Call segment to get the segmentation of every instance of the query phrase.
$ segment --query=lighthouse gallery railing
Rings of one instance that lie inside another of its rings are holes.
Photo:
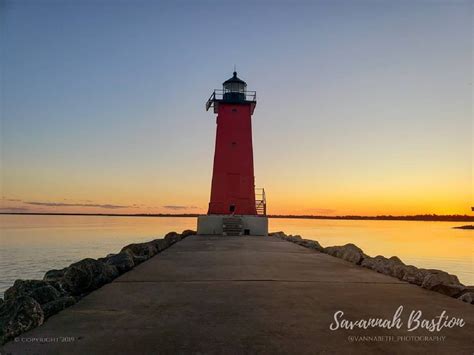
[[[232,91],[220,89],[215,89],[206,103],[206,111],[210,110],[208,109],[214,106],[215,101],[220,101],[224,100],[224,95],[225,93],[229,93]],[[256,102],[256,91],[245,91],[241,94],[245,94],[245,98],[244,102]]]

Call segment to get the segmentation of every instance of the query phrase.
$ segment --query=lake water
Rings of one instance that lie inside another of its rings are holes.
[[[176,218],[77,216],[56,216],[0,215],[0,296],[17,278],[30,279],[41,279],[46,271],[56,268],[62,268],[72,263],[87,257],[98,258],[118,251],[127,244],[152,240],[164,236],[167,232],[174,231],[180,232],[186,229],[196,229],[196,218]],[[322,220],[284,219],[270,219],[270,231],[281,230],[288,234],[298,234],[305,238],[317,240],[324,246],[339,245],[351,242],[363,249],[365,253],[372,256],[383,255],[388,257],[397,255],[406,263],[420,267],[441,269],[457,275],[462,283],[474,286],[474,253],[473,248],[474,230],[451,229],[464,223],[438,222]]]

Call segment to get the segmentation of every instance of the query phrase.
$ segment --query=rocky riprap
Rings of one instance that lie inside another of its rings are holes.
[[[180,234],[173,232],[168,233],[163,239],[158,239],[144,243],[130,244],[122,248],[118,254],[111,254],[97,260],[89,258],[77,262],[61,270],[51,270],[47,272],[42,280],[16,280],[13,286],[5,291],[4,299],[0,299],[0,345],[14,338],[22,333],[40,325],[50,316],[72,305],[92,291],[97,289],[146,260],[188,236],[196,234],[193,230],[185,230]]]
[[[269,233],[269,236],[277,237],[326,254],[343,259],[347,261],[375,271],[422,287],[426,289],[438,292],[448,296],[456,298],[468,303],[474,304],[474,287],[469,286],[467,287],[460,283],[457,276],[448,273],[441,270],[418,268],[414,266],[404,264],[398,257],[394,256],[387,258],[383,256],[370,257],[363,252],[360,248],[353,244],[348,244],[341,246],[333,246],[324,248],[316,241],[304,239],[297,235],[287,235],[283,232]]]

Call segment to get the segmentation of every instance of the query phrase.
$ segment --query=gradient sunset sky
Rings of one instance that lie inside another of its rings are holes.
[[[253,119],[256,186],[266,188],[270,214],[366,215],[435,213],[440,214],[468,214],[473,203],[472,58],[472,1],[101,1],[0,1],[1,109],[1,211],[151,213],[206,213],[209,197],[215,134],[215,116],[203,108],[211,92],[231,76],[235,63],[240,77],[247,81],[249,90],[257,90],[258,102]]]

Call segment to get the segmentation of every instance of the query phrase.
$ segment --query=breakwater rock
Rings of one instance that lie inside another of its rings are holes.
[[[319,251],[323,251],[324,248],[316,241],[312,240],[303,239],[301,236],[297,235],[287,235],[283,232],[275,232],[273,233],[269,233],[269,236],[279,237],[280,238],[303,246],[312,249]]]
[[[343,259],[347,261],[389,276],[417,285],[426,289],[459,299],[470,304],[474,304],[474,287],[467,287],[460,283],[458,277],[441,270],[418,268],[412,265],[405,265],[396,255],[389,258],[380,255],[373,257],[366,255],[360,248],[353,244],[348,244],[341,246],[332,246],[324,248],[316,241],[303,239],[298,235],[295,236],[287,235],[283,232],[272,232],[268,236],[276,237],[310,248],[329,255]]]
[[[335,246],[324,248],[323,251],[328,254],[345,260],[351,262],[355,264],[360,264],[366,255],[363,252],[360,248],[353,244],[347,244],[343,246]]]
[[[149,242],[126,245],[118,254],[110,254],[106,257],[97,259],[87,258],[72,264],[64,269],[56,270],[51,270],[45,273],[43,280],[16,280],[13,286],[5,291],[4,299],[0,299],[0,345],[14,338],[22,333],[42,324],[47,318],[72,305],[89,293],[110,282],[117,277],[188,236],[196,234],[196,231],[186,230],[181,233],[171,232],[165,235],[163,239],[156,239]]]

